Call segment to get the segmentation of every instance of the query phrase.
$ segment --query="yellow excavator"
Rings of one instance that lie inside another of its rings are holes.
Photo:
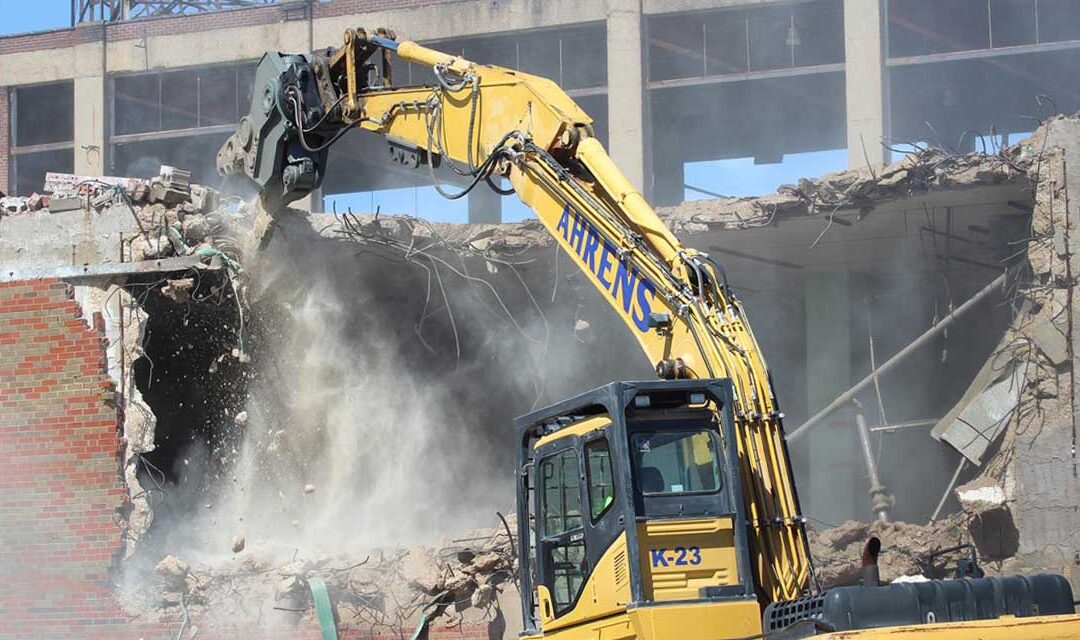
[[[509,193],[500,186],[505,179],[628,326],[655,367],[656,381],[613,383],[516,419],[519,580],[526,638],[561,640],[730,640],[816,638],[992,640],[1080,638],[1080,624],[1069,583],[1059,575],[964,578],[879,586],[875,578],[860,585],[818,589],[772,381],[745,314],[716,260],[681,244],[617,167],[594,135],[591,119],[553,81],[514,70],[475,63],[396,38],[392,31],[349,29],[340,47],[299,55],[267,53],[257,67],[251,109],[217,155],[220,173],[247,175],[259,189],[257,234],[266,239],[287,205],[318,188],[325,174],[328,148],[354,127],[387,137],[393,160],[432,174],[443,162],[467,180],[466,191],[478,187]],[[426,86],[395,86],[393,64],[410,63],[431,71],[432,81]]]

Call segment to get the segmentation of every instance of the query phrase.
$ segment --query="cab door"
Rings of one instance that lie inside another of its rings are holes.
[[[583,588],[588,570],[585,552],[585,534],[582,513],[582,470],[576,438],[566,438],[558,443],[562,448],[542,456],[537,467],[537,564],[540,617],[545,622],[560,618],[573,609]]]
[[[624,612],[631,598],[625,529],[632,521],[620,507],[620,465],[613,453],[609,420],[593,422],[572,435],[568,435],[538,448],[538,462],[536,469],[538,601],[542,626],[545,632]]]

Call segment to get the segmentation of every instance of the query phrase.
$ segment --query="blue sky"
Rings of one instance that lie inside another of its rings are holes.
[[[70,0],[0,0],[0,35],[7,35],[28,32],[70,27]]]

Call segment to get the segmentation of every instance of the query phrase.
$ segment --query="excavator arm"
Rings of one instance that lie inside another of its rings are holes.
[[[721,266],[706,254],[684,247],[615,165],[593,133],[591,119],[555,83],[543,78],[440,53],[382,31],[348,30],[342,47],[306,55],[266,54],[257,69],[252,109],[218,154],[219,172],[247,174],[260,188],[258,207],[266,234],[287,204],[317,188],[324,176],[328,148],[353,127],[387,137],[395,161],[432,172],[444,162],[467,181],[466,191],[452,193],[435,183],[447,197],[458,197],[472,188],[498,188],[504,177],[623,320],[662,378],[730,378],[735,391],[735,429],[747,514],[751,525],[752,571],[760,599],[766,602],[788,601],[807,592],[811,567],[777,403],[766,366],[743,309],[727,283]],[[394,86],[392,64],[411,63],[435,73],[432,86]]]

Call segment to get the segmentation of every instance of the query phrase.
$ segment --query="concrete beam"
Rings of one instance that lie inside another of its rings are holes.
[[[645,191],[645,108],[643,34],[642,0],[609,0],[609,13],[607,19],[607,49],[609,145],[611,155],[622,170],[638,190]]]
[[[864,167],[867,163],[874,166],[888,161],[887,151],[881,143],[886,133],[885,122],[884,82],[884,57],[880,0],[844,0],[844,30],[846,69],[846,99],[848,168]]]

